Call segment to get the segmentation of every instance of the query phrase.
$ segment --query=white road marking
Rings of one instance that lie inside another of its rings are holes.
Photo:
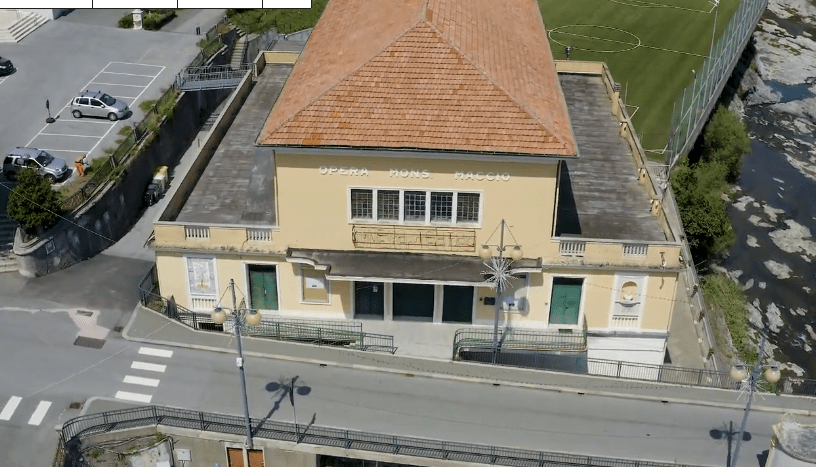
[[[136,97],[130,96],[111,96],[118,99],[136,99]]]
[[[66,134],[46,133],[40,133],[40,135],[47,136],[63,136],[72,137],[91,138],[101,138],[98,136],[82,135]]]
[[[118,72],[110,72],[104,71],[103,73],[109,74],[122,75],[134,76],[145,77],[154,77],[154,75],[149,75],[137,74]]]
[[[40,425],[52,403],[48,401],[41,401],[38,405],[34,412],[31,416],[28,422],[29,425]]]
[[[85,150],[70,150],[64,149],[44,148],[38,148],[45,151],[54,151],[69,152],[84,153],[88,153],[91,151]]]
[[[145,378],[134,376],[128,375],[124,377],[123,382],[129,384],[133,384],[145,386],[157,387],[160,381],[157,379]]]
[[[102,124],[106,124],[112,126],[116,124],[116,122],[112,122],[108,120],[100,120],[102,119],[97,120],[84,118],[76,119],[63,121],[61,122],[64,123],[75,123],[84,124],[89,123]]]
[[[152,395],[148,395],[144,394],[127,392],[123,391],[118,391],[115,396],[116,399],[133,401],[145,403],[149,403],[152,399]]]
[[[3,409],[0,413],[0,420],[9,420],[21,402],[22,398],[17,396],[12,396],[6,404]]]
[[[134,361],[131,366],[131,369],[134,369],[148,371],[159,372],[163,373],[166,369],[166,365],[148,363],[144,362]]]
[[[173,351],[169,350],[158,349],[146,347],[140,347],[138,353],[143,355],[147,355],[167,358],[171,358],[173,354]]]
[[[106,67],[110,65],[112,63],[120,64],[133,65],[150,67],[154,67],[165,68],[162,66],[136,63],[128,62],[122,62],[112,61],[114,62],[109,62],[109,63]]]
[[[88,84],[92,84],[102,85],[113,86],[117,86],[138,87],[147,87],[144,85],[136,85],[124,84],[114,83],[96,82],[92,82]]]

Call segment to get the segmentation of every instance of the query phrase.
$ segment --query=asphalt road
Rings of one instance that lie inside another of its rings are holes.
[[[540,390],[447,381],[247,357],[246,367],[251,417],[291,421],[294,415],[281,387],[297,375],[299,422],[305,423],[314,415],[319,425],[428,438],[594,455],[707,465],[725,465],[728,450],[725,440],[713,438],[711,432],[740,422],[742,411],[673,403],[647,402]],[[7,376],[0,380],[0,411],[14,396],[22,398],[8,421],[0,415],[0,452],[14,453],[10,461],[25,465],[46,465],[57,440],[52,427],[77,414],[68,408],[71,402],[85,402],[90,396],[136,398],[148,403],[231,414],[243,413],[234,356],[190,349],[149,347],[167,352],[144,350],[142,345],[125,341],[117,334],[95,325],[96,315],[85,321],[72,308],[64,311],[29,311],[6,308],[0,316],[0,352],[7,357],[0,361],[0,370]],[[771,426],[779,420],[779,414],[753,411],[749,423],[750,441],[744,442],[739,466],[753,467],[770,445]],[[106,339],[101,350],[73,345],[78,332]],[[51,403],[39,425],[29,425],[29,419],[43,400]]]

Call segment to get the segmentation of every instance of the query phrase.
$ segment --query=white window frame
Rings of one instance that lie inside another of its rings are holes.
[[[203,311],[201,310],[196,310],[193,304],[193,299],[214,299],[216,305],[219,298],[218,264],[216,256],[196,255],[184,255],[184,264],[186,289],[188,297],[188,305],[191,310],[198,311]],[[190,281],[189,262],[191,259],[210,260],[213,268],[213,278],[215,285],[215,290],[213,294],[197,294],[193,293]]]
[[[326,270],[315,267],[308,264],[302,264],[298,264],[298,274],[300,286],[300,304],[310,304],[331,305],[331,282],[326,275]],[[317,271],[323,271],[325,280],[326,300],[324,301],[311,301],[305,299],[304,277],[303,270],[304,267],[308,267]],[[280,296],[279,299],[279,309],[280,307]]]
[[[462,190],[384,187],[369,187],[349,186],[347,196],[348,204],[346,209],[349,224],[370,224],[447,227],[466,227],[477,228],[481,227],[484,208],[484,194],[482,190]],[[451,221],[431,221],[431,192],[444,192],[453,194]],[[380,191],[399,191],[399,214],[398,219],[378,219],[378,193]],[[404,217],[406,191],[417,191],[425,193],[425,211],[424,220],[418,221],[406,221]],[[473,193],[479,196],[478,210],[479,209],[477,221],[467,221],[457,222],[458,206],[458,197],[459,193]],[[370,190],[372,195],[372,218],[352,218],[352,190]]]

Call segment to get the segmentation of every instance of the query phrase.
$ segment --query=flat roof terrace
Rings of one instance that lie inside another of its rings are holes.
[[[293,68],[292,64],[267,64],[231,125],[176,219],[179,223],[193,223],[247,225],[276,225],[276,214],[274,180],[274,161],[267,155],[256,154],[255,140]],[[304,45],[287,43],[285,50],[296,51]],[[282,50],[276,43],[275,51]]]
[[[650,199],[646,190],[639,182],[638,169],[630,147],[620,132],[620,125],[612,110],[613,101],[607,93],[602,76],[592,75],[559,73],[559,81],[564,94],[579,154],[578,158],[562,163],[556,225],[556,236],[596,239],[648,241],[667,241],[666,237],[651,209]]]

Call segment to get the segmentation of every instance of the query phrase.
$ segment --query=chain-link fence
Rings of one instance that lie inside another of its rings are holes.
[[[769,0],[742,0],[723,34],[710,52],[710,56],[705,58],[702,69],[696,72],[694,81],[683,90],[683,94],[676,102],[674,107],[667,151],[667,163],[673,166],[679,156],[688,151],[706,120],[711,107],[717,99],[759,20],[767,6]]]

